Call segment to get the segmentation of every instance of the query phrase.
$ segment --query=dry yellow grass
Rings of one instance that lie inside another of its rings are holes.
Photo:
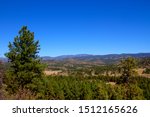
[[[136,70],[139,75],[143,75],[142,74],[145,69],[141,68],[139,68],[137,69]]]
[[[108,84],[113,85],[113,86],[117,84],[114,82],[107,82],[109,83],[105,83]]]
[[[60,70],[54,70],[56,71],[49,70],[45,70],[44,73],[45,75],[50,76],[50,75],[53,76],[59,75],[58,76],[60,75],[65,76],[69,75],[67,73],[63,72]]]
[[[46,70],[44,71],[45,75],[49,76],[50,75],[60,75],[67,76],[68,74],[64,72],[61,71],[63,70],[54,70],[56,71],[50,70]],[[143,74],[143,71],[146,70],[142,68],[138,68],[137,70],[136,68],[136,72],[137,72],[139,76],[150,78],[150,74]],[[111,74],[111,72],[107,73],[110,75],[108,76],[114,76],[114,74]],[[116,75],[115,73],[115,76],[119,76],[122,74],[117,73]],[[106,73],[102,74],[105,76],[106,76]]]
[[[57,75],[61,73],[63,71],[59,70],[55,71],[47,70],[43,72],[46,74],[44,75]]]
[[[140,68],[136,69],[136,70],[138,74],[139,75],[143,77],[145,77],[150,78],[150,74],[143,74],[143,71],[146,69],[142,68]]]

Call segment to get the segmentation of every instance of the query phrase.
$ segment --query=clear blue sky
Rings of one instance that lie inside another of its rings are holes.
[[[150,52],[150,0],[0,0],[0,56],[4,56],[4,53],[8,51],[8,41],[12,42],[15,36],[17,36],[20,29],[23,25],[27,25],[30,30],[35,33],[35,38],[40,41],[41,48],[40,55],[43,56],[54,56],[70,54],[100,54],[123,53],[131,53],[146,52]]]

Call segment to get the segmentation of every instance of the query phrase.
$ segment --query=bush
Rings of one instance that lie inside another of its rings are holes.
[[[150,68],[146,68],[143,72],[143,75],[145,73],[146,74],[150,74]]]

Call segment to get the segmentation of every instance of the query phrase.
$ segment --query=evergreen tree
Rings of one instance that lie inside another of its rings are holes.
[[[8,60],[11,64],[10,68],[7,73],[7,77],[5,82],[7,85],[10,91],[12,91],[12,93],[16,91],[20,88],[22,89],[25,88],[29,87],[35,81],[37,81],[41,79],[43,75],[43,68],[44,70],[43,63],[42,65],[38,55],[40,49],[39,42],[34,40],[34,33],[30,32],[27,28],[26,26],[23,26],[19,32],[19,34],[18,36],[14,38],[14,42],[12,43],[9,42],[8,48],[9,46],[9,52],[4,55],[8,58]]]
[[[119,65],[121,74],[122,73],[121,77],[122,79],[122,83],[128,83],[130,77],[136,75],[134,74],[138,74],[137,73],[135,70],[137,64],[135,59],[134,58],[130,58],[130,57],[124,60],[121,60],[120,64]]]

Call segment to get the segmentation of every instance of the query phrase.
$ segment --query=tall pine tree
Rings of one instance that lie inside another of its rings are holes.
[[[135,69],[136,67],[137,69],[137,63],[136,59],[130,57],[128,58],[127,58],[123,60],[122,59],[119,65],[120,71],[122,73],[121,78],[122,82],[121,80],[121,83],[128,83],[130,78],[133,76],[137,75],[137,73]]]
[[[19,32],[19,34],[18,36],[14,38],[14,42],[12,43],[9,42],[8,48],[9,46],[9,52],[4,55],[8,58],[8,60],[11,64],[10,68],[7,73],[7,77],[5,82],[7,85],[7,86],[12,93],[16,92],[19,88],[23,89],[24,88],[28,88],[32,85],[34,81],[38,81],[38,80],[42,79],[43,73],[43,68],[44,70],[43,64],[42,64],[38,55],[40,49],[39,42],[34,40],[34,33],[29,31],[26,26],[23,26]]]

